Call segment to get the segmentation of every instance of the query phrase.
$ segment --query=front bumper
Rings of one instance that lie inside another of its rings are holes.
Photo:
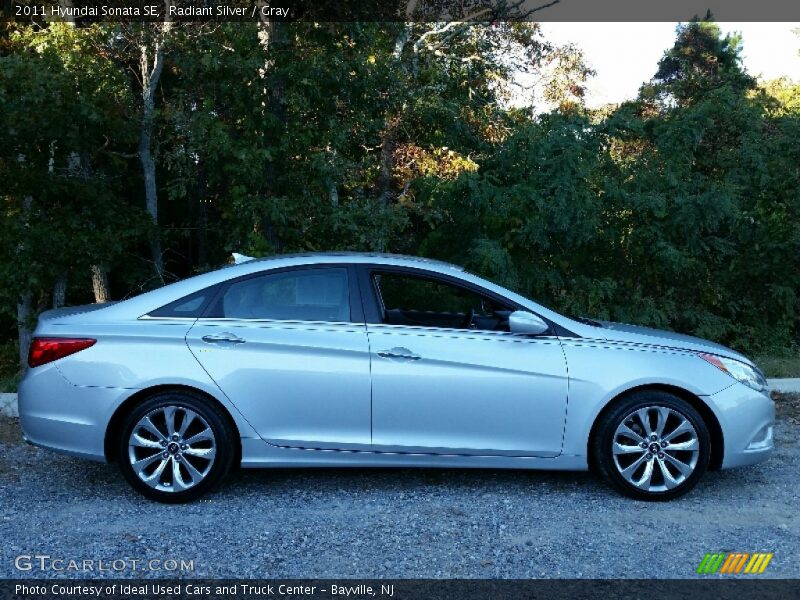
[[[736,383],[713,395],[706,397],[720,422],[724,440],[724,452],[722,468],[726,469],[756,464],[767,460],[774,450],[774,440],[773,436],[775,416],[775,406],[771,398],[740,383]]]
[[[105,434],[110,420],[115,411],[134,390],[127,389],[74,386],[65,379],[54,363],[29,370],[19,387],[18,394],[19,416],[24,439],[34,445],[81,458],[105,462]]]

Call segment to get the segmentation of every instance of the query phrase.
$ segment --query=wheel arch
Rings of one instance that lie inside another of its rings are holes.
[[[670,393],[682,399],[695,408],[703,419],[709,431],[711,451],[710,455],[709,470],[713,471],[721,469],[724,456],[724,437],[719,421],[709,405],[698,396],[690,391],[677,386],[665,384],[646,384],[625,390],[610,400],[606,404],[596,416],[591,427],[587,442],[587,455],[589,468],[594,470],[596,465],[592,441],[596,433],[597,427],[603,416],[615,406],[620,400],[642,391],[661,391]]]
[[[156,394],[164,392],[187,392],[206,399],[218,408],[230,427],[235,439],[235,455],[233,464],[237,465],[241,463],[242,450],[241,445],[241,433],[233,417],[225,405],[209,393],[191,386],[176,384],[162,384],[139,390],[128,398],[115,410],[106,429],[104,441],[104,453],[107,461],[112,462],[116,460],[117,449],[116,444],[126,414],[135,406]]]

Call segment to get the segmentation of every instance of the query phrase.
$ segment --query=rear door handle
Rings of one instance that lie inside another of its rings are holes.
[[[400,347],[396,347],[388,350],[377,352],[378,356],[390,359],[400,359],[414,361],[418,360],[422,357],[405,348]]]
[[[239,337],[234,334],[226,332],[218,334],[206,335],[201,338],[204,342],[209,343],[227,343],[238,344],[245,343],[245,339]]]

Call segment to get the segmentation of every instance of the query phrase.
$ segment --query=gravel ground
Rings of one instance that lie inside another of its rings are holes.
[[[706,551],[774,551],[766,576],[800,578],[800,520],[797,513],[800,422],[800,395],[780,399],[776,454],[768,463],[754,467],[708,474],[696,490],[680,500],[661,504],[634,501],[621,497],[590,474],[478,470],[297,470],[241,471],[231,476],[220,491],[192,505],[168,506],[146,501],[130,490],[115,468],[64,457],[21,444],[17,421],[0,418],[0,577],[48,576],[38,571],[23,573],[13,568],[16,555],[41,554],[64,559],[193,559],[195,577],[268,577],[373,578],[690,577]],[[124,572],[120,576],[160,576],[166,572]]]

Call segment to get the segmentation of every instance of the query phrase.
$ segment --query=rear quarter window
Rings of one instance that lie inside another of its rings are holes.
[[[199,318],[204,312],[216,295],[219,289],[219,284],[194,293],[186,296],[161,307],[149,313],[147,316],[157,318]]]

